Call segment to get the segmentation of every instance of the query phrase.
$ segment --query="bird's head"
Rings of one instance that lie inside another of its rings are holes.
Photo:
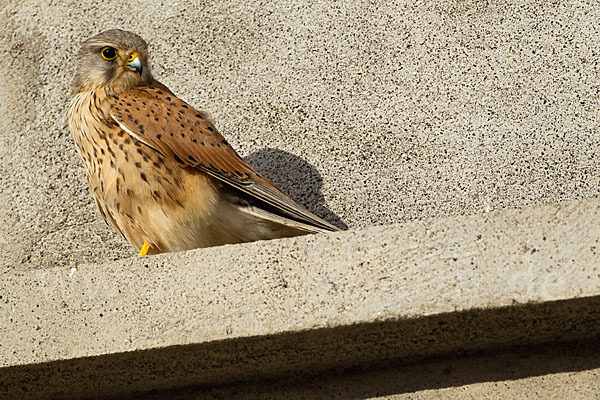
[[[113,29],[98,34],[85,41],[77,55],[77,72],[72,84],[72,93],[75,94],[84,91],[105,87],[110,87],[117,92],[149,83],[153,80],[148,63],[147,43],[141,37],[134,33],[117,29]]]

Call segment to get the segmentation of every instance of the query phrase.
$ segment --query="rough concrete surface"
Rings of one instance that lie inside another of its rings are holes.
[[[432,220],[332,234],[214,248],[128,260],[100,265],[4,272],[0,320],[10,322],[0,330],[0,376],[5,389],[32,394],[87,396],[92,394],[119,395],[139,391],[200,384],[212,385],[259,379],[272,379],[373,364],[396,359],[410,361],[440,355],[549,342],[593,339],[599,335],[600,311],[598,248],[600,244],[600,200],[588,200],[520,210],[503,210],[484,215]]]
[[[254,399],[303,399],[307,400],[330,399],[424,400],[439,399],[474,399],[478,400],[497,399],[596,399],[600,397],[600,341],[574,343],[561,343],[495,352],[474,354],[455,358],[442,358],[409,365],[395,365],[374,369],[358,369],[341,374],[332,373],[319,376],[288,381],[262,382],[214,387],[195,387],[150,393],[139,398],[147,400],[156,400],[166,398],[175,400]]]
[[[450,216],[596,196],[600,195],[599,74],[600,3],[596,1],[422,1],[380,2],[208,1],[82,1],[4,0],[0,15],[0,98],[0,156],[2,161],[0,175],[0,263],[22,269],[111,260],[131,255],[133,250],[99,220],[86,186],[82,167],[64,122],[76,51],[81,40],[103,30],[116,27],[136,31],[150,42],[155,75],[184,99],[214,115],[218,127],[240,152],[311,210],[339,224],[359,228],[438,216]]]
[[[0,10],[0,395],[43,396],[115,395],[193,385],[217,385],[256,379],[273,379],[399,360],[415,367],[355,373],[368,384],[362,393],[358,383],[350,389],[354,398],[508,397],[520,391],[563,397],[597,398],[598,355],[584,356],[580,346],[597,346],[600,277],[598,263],[600,202],[600,108],[600,3],[596,1],[401,1],[397,2],[189,1],[2,0]],[[87,37],[112,27],[136,31],[150,42],[154,75],[185,100],[213,115],[219,129],[249,162],[312,211],[349,232],[194,251],[138,260],[129,245],[101,222],[87,189],[82,166],[64,121],[78,46]],[[304,387],[277,382],[267,387],[247,387],[248,397],[278,398]],[[324,379],[312,393],[346,397],[340,385],[353,381],[348,373]],[[440,357],[448,357],[464,378],[447,377]],[[458,357],[462,352],[485,351],[482,362]],[[565,354],[552,353],[554,347],[539,343],[567,341]],[[247,383],[239,387],[221,387],[226,398]],[[525,346],[511,357],[504,349],[511,346]],[[540,354],[527,353],[529,344],[536,344]]]

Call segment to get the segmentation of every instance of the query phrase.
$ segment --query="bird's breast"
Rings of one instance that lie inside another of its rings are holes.
[[[180,238],[180,232],[197,232],[207,225],[219,202],[219,194],[214,179],[193,168],[183,168],[174,161],[134,138],[114,123],[109,114],[110,104],[105,93],[77,94],[71,104],[68,115],[69,126],[85,168],[89,186],[100,212],[104,219],[110,222],[135,246],[139,248],[146,241],[157,247],[171,250],[196,247],[196,243],[185,243],[197,241],[196,237]]]

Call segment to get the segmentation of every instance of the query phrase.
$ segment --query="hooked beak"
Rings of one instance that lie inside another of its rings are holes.
[[[128,59],[128,63],[126,65],[130,70],[135,71],[141,76],[142,74],[143,69],[143,65],[141,59],[141,58],[137,52],[135,52],[130,55]]]

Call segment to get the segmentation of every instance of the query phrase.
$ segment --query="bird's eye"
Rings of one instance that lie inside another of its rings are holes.
[[[101,56],[106,60],[114,60],[117,56],[116,50],[114,48],[110,47],[106,47],[101,50]]]

